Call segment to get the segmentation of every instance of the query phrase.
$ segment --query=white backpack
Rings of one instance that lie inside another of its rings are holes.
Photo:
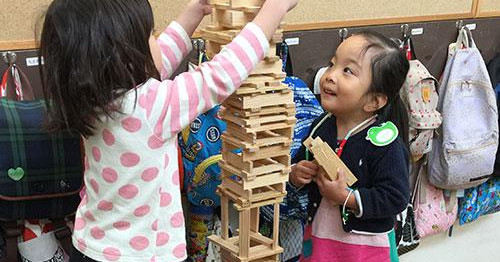
[[[495,96],[485,64],[473,40],[468,28],[464,27],[460,31],[456,44],[450,45],[450,54],[442,78],[442,82],[439,88],[439,97],[437,110],[441,112],[443,119],[442,125],[438,130],[433,144],[433,148],[429,154],[429,181],[437,187],[452,190],[470,188],[485,182],[493,172],[496,151],[498,144],[498,115]]]

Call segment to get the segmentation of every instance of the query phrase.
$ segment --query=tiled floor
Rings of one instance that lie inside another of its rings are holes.
[[[426,261],[437,262],[500,262],[500,257],[498,254],[498,249],[500,246],[500,213],[486,216],[480,218],[476,221],[460,227],[457,222],[453,229],[453,234],[451,238],[447,236],[447,233],[436,235],[423,239],[419,247],[413,251],[400,257],[400,262],[422,262]]]

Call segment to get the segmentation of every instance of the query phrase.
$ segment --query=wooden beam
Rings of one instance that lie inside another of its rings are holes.
[[[12,51],[19,50],[36,49],[37,47],[37,43],[33,40],[23,40],[19,41],[4,41],[0,42],[0,51]]]
[[[480,4],[480,0],[473,0],[471,9],[472,11],[472,13],[474,17],[478,17],[478,13],[480,8],[479,9]]]
[[[334,28],[351,27],[368,26],[379,25],[396,24],[409,23],[426,22],[447,20],[460,19],[479,18],[496,17],[500,16],[500,11],[489,11],[481,12],[479,5],[478,0],[474,0],[473,4],[471,8],[471,12],[453,14],[431,15],[407,17],[386,18],[372,19],[348,20],[340,21],[320,22],[297,24],[286,24],[283,29],[288,32],[293,31],[312,30]],[[21,40],[17,41],[0,41],[0,51],[34,49],[38,47],[34,40]],[[201,35],[198,29],[194,34],[192,38],[200,38]]]
[[[475,16],[472,12],[452,14],[432,15],[421,16],[405,17],[384,18],[374,19],[348,20],[340,21],[320,22],[314,23],[292,24],[288,24],[283,27],[284,31],[296,31],[311,30],[322,29],[337,28],[348,27],[371,26],[376,25],[397,24],[408,23],[425,22],[446,20],[461,19],[473,18]]]

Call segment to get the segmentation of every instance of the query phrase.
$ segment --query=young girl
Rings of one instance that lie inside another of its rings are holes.
[[[407,205],[409,198],[409,188],[408,175],[409,170],[408,153],[406,145],[407,127],[405,109],[399,96],[399,92],[408,71],[409,64],[395,43],[379,34],[371,32],[362,32],[347,39],[340,45],[329,66],[321,79],[321,104],[327,112],[318,118],[311,126],[310,137],[319,137],[333,148],[358,180],[351,188],[347,187],[344,171],[338,171],[338,178],[333,181],[327,179],[325,173],[313,160],[312,155],[302,146],[294,161],[289,181],[301,190],[309,193],[308,216],[301,261],[348,261],[390,261],[390,254],[388,234],[393,228],[395,215],[401,212]]]
[[[44,22],[40,50],[45,62],[43,69],[45,93],[49,108],[49,129],[56,130],[71,128],[83,135],[86,155],[84,176],[86,191],[76,214],[71,261],[183,261],[186,257],[184,221],[180,198],[177,156],[177,134],[197,116],[223,100],[237,88],[268,50],[269,40],[287,11],[296,6],[297,0],[267,0],[259,13],[225,49],[211,61],[200,66],[195,72],[182,74],[171,80],[167,80],[191,49],[190,37],[202,18],[212,11],[207,0],[192,0],[176,21],[171,23],[156,41],[152,35],[153,19],[151,7],[147,0],[55,0],[50,5]]]

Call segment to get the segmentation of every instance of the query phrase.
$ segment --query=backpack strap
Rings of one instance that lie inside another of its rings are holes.
[[[0,97],[6,96],[7,99],[17,101],[25,100],[26,101],[30,101],[34,100],[34,94],[33,89],[29,80],[25,73],[15,64],[10,64],[8,68],[4,71],[0,85]],[[14,83],[14,90],[12,90],[10,83]],[[9,81],[9,76],[12,76],[13,80]]]
[[[199,164],[196,167],[194,171],[195,174],[193,180],[194,183],[198,183],[201,176],[205,171],[208,167],[219,162],[221,159],[222,161],[222,154],[215,154],[217,155],[213,155],[205,159]]]

